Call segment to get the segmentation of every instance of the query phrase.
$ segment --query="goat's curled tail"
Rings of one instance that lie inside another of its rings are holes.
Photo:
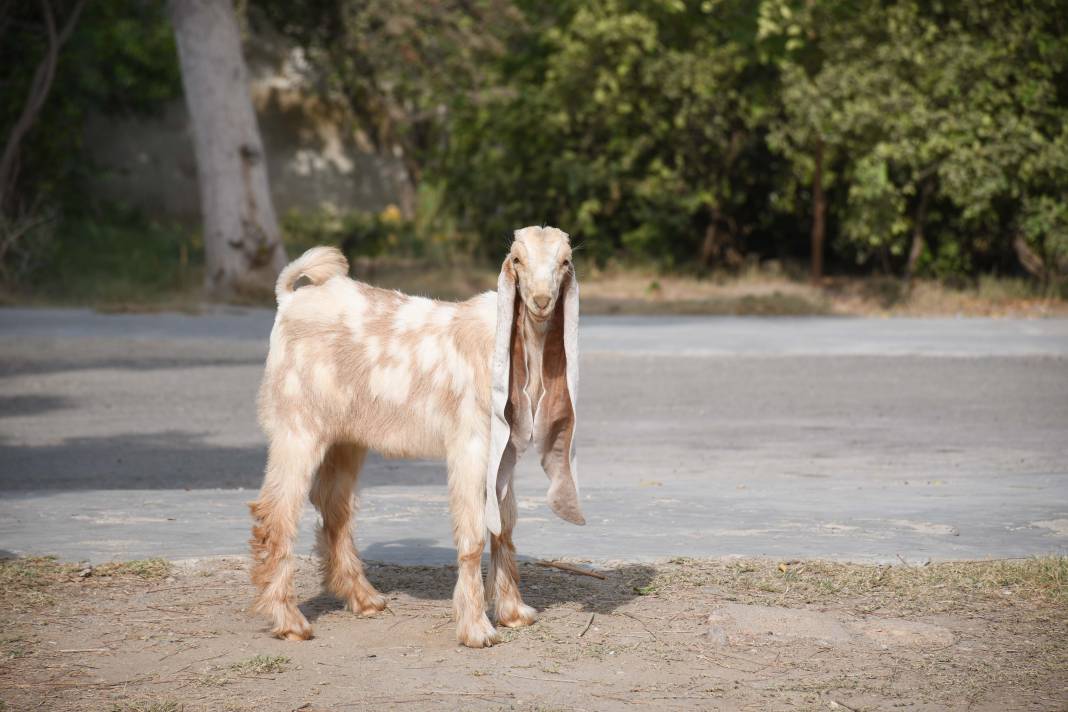
[[[335,276],[348,274],[348,263],[344,255],[335,247],[320,246],[309,249],[300,257],[285,267],[279,275],[276,285],[276,295],[279,302],[293,293],[296,282],[302,277],[306,277],[313,284],[318,285]]]

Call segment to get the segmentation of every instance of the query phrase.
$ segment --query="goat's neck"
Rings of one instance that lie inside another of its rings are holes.
[[[525,345],[527,380],[526,391],[530,399],[532,412],[536,413],[544,390],[542,369],[544,348],[548,329],[548,322],[538,322],[531,318],[524,312],[521,323]]]

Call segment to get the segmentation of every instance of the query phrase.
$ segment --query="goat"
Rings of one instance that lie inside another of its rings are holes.
[[[579,505],[574,440],[578,378],[578,287],[567,233],[548,226],[519,229],[499,274],[498,289],[459,303],[441,302],[380,289],[347,278],[348,263],[338,249],[316,246],[281,271],[277,284],[278,307],[259,397],[259,420],[270,442],[263,488],[250,507],[253,517],[251,575],[259,591],[254,609],[271,617],[273,634],[287,640],[309,640],[313,630],[295,604],[292,546],[305,497],[310,497],[322,516],[316,544],[322,562],[324,585],[357,613],[369,616],[386,608],[386,599],[368,582],[350,531],[358,475],[366,453],[372,449],[387,457],[445,459],[458,574],[452,601],[459,643],[476,648],[497,643],[498,633],[486,614],[486,604],[494,601],[497,623],[510,628],[532,624],[537,612],[521,600],[512,534],[518,514],[512,480],[515,463],[533,440],[549,479],[548,504],[559,517],[576,524],[585,524]],[[480,566],[488,528],[491,534],[491,559],[484,589]],[[301,277],[311,283],[297,290]]]

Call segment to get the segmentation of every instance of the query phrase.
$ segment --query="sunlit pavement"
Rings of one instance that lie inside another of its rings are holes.
[[[578,437],[580,480],[588,526],[574,527],[555,518],[543,504],[546,482],[531,453],[519,471],[520,521],[516,537],[521,555],[612,560],[734,555],[874,561],[964,559],[1068,552],[1068,320],[587,317],[582,321],[582,380]],[[262,475],[264,440],[255,422],[255,397],[273,314],[262,310],[225,309],[201,316],[147,314],[108,316],[77,310],[0,309],[0,550],[96,561],[157,556],[188,557],[245,552],[249,526],[247,508]],[[404,563],[450,561],[453,556],[442,465],[384,460],[374,457],[362,476],[358,542],[366,558]],[[309,552],[316,517],[308,505],[299,550]]]

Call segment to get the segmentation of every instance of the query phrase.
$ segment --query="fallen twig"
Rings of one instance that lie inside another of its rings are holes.
[[[191,585],[173,586],[146,590],[144,593],[148,594],[169,591],[190,589],[207,590],[229,590],[233,588],[230,586],[204,586],[197,584],[193,584]]]
[[[655,641],[659,642],[659,640],[655,633],[653,632],[645,622],[638,617],[630,613],[624,611],[620,611],[621,614],[639,622],[642,626],[652,637]]]
[[[180,647],[173,651],[164,655],[156,662],[161,662],[164,660],[179,654],[186,651],[196,649],[200,646],[197,645],[194,645],[186,647]]]
[[[578,636],[579,638],[583,637],[590,628],[595,617],[595,613],[591,613],[589,618],[585,626]]]
[[[566,683],[574,684],[584,682],[583,680],[574,680],[563,678],[554,678],[544,677],[526,676],[507,672],[502,673],[508,676],[524,679],[538,681],[544,681]]]
[[[606,576],[598,572],[593,571],[581,568],[564,562],[538,560],[534,562],[540,566],[548,568],[553,568],[576,574],[593,577],[601,580],[605,580]]]
[[[171,674],[175,675],[186,670],[194,665],[216,659],[227,655],[227,652],[224,652],[217,655],[193,661],[175,671]]]

